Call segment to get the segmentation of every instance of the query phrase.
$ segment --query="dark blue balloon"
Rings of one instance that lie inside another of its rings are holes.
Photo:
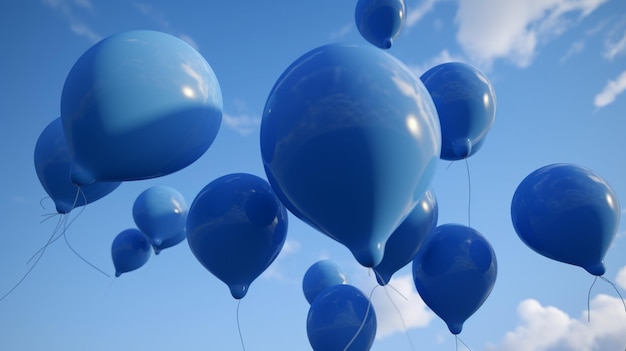
[[[425,72],[420,78],[430,93],[436,107],[441,127],[442,140],[441,159],[454,161],[466,158],[476,153],[482,146],[489,131],[494,123],[496,110],[496,99],[494,90],[488,78],[476,68],[468,64],[457,62],[448,62],[434,67]]]
[[[275,195],[269,184],[263,179],[251,174],[238,173],[224,176],[213,181],[201,190],[190,207],[187,222],[187,239],[192,252],[201,264],[215,276],[229,286],[232,296],[237,300],[245,296],[251,283],[275,260],[285,242],[288,224],[286,210]]]
[[[375,311],[369,299],[358,289],[353,286],[341,284],[329,287],[320,293],[311,304],[307,319],[307,333],[309,341],[314,351],[368,351],[372,346],[376,335],[377,323]],[[349,343],[350,347],[346,349]]]
[[[109,194],[119,186],[121,182],[97,182],[92,184],[80,186],[80,192],[78,186],[72,183],[70,179],[70,170],[72,161],[65,137],[61,119],[56,117],[41,133],[36,144],[34,154],[34,162],[37,175],[43,188],[54,202],[58,213],[68,213],[75,208],[95,201]]]
[[[590,169],[578,165],[562,163],[544,166],[531,173],[520,183],[513,196],[511,207],[512,223],[518,235],[527,246],[542,255],[554,260],[582,267],[591,274],[598,276],[605,274],[604,257],[617,233],[620,217],[620,206],[616,193],[602,177]]]
[[[152,31],[138,30],[125,32],[111,36],[95,44],[80,57],[69,72],[64,85],[61,98],[61,114],[69,148],[73,158],[71,177],[74,182],[80,184],[89,184],[96,180],[105,181],[119,181],[145,179],[167,175],[188,166],[205,153],[215,138],[221,123],[222,111],[222,95],[216,76],[207,62],[198,52],[182,40],[168,34]]]
[[[337,264],[329,260],[320,260],[309,267],[303,278],[302,286],[305,297],[310,305],[313,301],[322,291],[331,286],[342,284],[348,284],[349,282],[347,275],[343,272]]]
[[[268,180],[285,206],[302,220],[349,248],[360,264],[366,267],[375,267],[382,259],[385,242],[430,185],[440,152],[441,139],[436,110],[428,93],[419,79],[402,63],[384,51],[370,46],[331,44],[310,51],[294,62],[279,78],[270,93],[263,114],[260,139],[262,156]]]
[[[459,334],[462,330],[464,322],[482,306],[492,290],[497,276],[497,263],[495,253],[489,242],[476,230],[466,226],[455,224],[446,224],[437,227],[425,241],[413,262],[413,277],[416,288],[426,305],[446,323],[450,331],[454,334]]]
[[[406,8],[404,0],[358,0],[355,12],[355,20],[357,28],[364,39],[381,49],[389,49],[399,34],[403,26],[406,19]]]
[[[386,244],[383,259],[380,264],[373,268],[377,280],[380,285],[384,285],[388,284],[393,274],[413,261],[426,237],[434,230],[437,225],[438,217],[438,205],[433,191],[430,188],[424,195],[398,228],[392,234]]]
[[[118,234],[115,238],[112,244],[111,251],[112,258],[116,272],[114,276],[119,277],[121,274],[135,270],[143,266],[149,259],[152,251],[149,239],[138,229],[126,229]]]

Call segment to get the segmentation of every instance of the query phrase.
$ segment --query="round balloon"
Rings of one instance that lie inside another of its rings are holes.
[[[56,118],[45,127],[37,141],[34,153],[34,162],[37,175],[41,184],[54,203],[58,213],[68,213],[73,209],[95,201],[109,194],[119,186],[121,182],[97,182],[93,184],[78,186],[70,181],[70,170],[72,162],[62,126],[61,118]]]
[[[430,93],[437,110],[441,127],[442,140],[441,159],[454,161],[466,158],[476,153],[482,146],[489,131],[494,123],[496,110],[496,99],[494,90],[490,81],[481,71],[470,65],[458,62],[448,62],[434,67],[425,72],[420,78]]]
[[[511,210],[512,223],[517,234],[526,245],[543,256],[558,261],[579,266],[596,276],[605,274],[604,257],[616,235],[618,229],[621,210],[616,193],[602,177],[588,168],[573,164],[561,163],[544,166],[531,173],[519,184],[512,199]]]
[[[404,24],[406,17],[406,8],[404,0],[359,0],[356,5],[355,16],[356,25],[360,33],[367,41],[381,49],[389,49],[399,34]]]
[[[314,351],[368,351],[372,346],[376,335],[377,323],[375,311],[369,299],[358,289],[351,285],[340,284],[329,287],[320,293],[311,304],[307,319],[307,333],[309,341]]]
[[[182,169],[197,160],[211,145],[220,127],[222,114],[222,99],[220,87],[213,71],[204,58],[194,49],[182,40],[168,34],[155,31],[137,30],[113,35],[95,44],[78,59],[67,76],[61,96],[61,112],[64,128],[73,162],[71,168],[71,180],[78,184],[89,184],[95,181],[119,181],[145,179],[166,175]]]
[[[295,61],[279,78],[270,93],[263,113],[260,136],[262,158],[268,179],[278,196],[289,210],[302,220],[349,248],[360,264],[366,267],[375,267],[382,259],[385,241],[411,210],[430,184],[440,152],[441,136],[436,111],[429,94],[420,81],[405,65],[384,51],[370,46],[330,44],[310,51]]]
[[[114,276],[118,277],[122,274],[135,270],[143,266],[149,259],[152,251],[149,240],[140,230],[132,228],[120,232],[115,238],[112,244],[111,251],[112,258],[116,272]]]
[[[243,173],[236,173],[223,176],[213,181],[201,190],[190,207],[187,222],[187,239],[192,252],[202,265],[230,288],[231,294],[236,300],[245,296],[251,283],[275,260],[285,242],[288,222],[286,210],[275,195],[269,184],[264,180],[254,175]]]
[[[497,263],[495,253],[489,242],[476,230],[466,226],[455,224],[446,224],[437,227],[426,240],[413,262],[413,277],[416,288],[426,305],[446,323],[451,333],[458,334],[462,331],[464,322],[480,308],[492,291],[497,275]]]
[[[377,280],[380,285],[384,285],[388,284],[393,274],[413,261],[426,237],[432,232],[437,225],[438,217],[438,205],[433,190],[429,188],[424,195],[398,228],[394,231],[386,244],[383,259],[380,264],[373,268]]]
[[[182,194],[177,190],[169,186],[153,186],[142,192],[136,199],[133,206],[133,214],[134,222],[141,231],[148,236],[156,252],[156,248],[160,248],[161,244],[165,241],[175,237],[180,237],[181,233],[185,233],[185,229],[188,209],[186,202]]]
[[[305,297],[310,305],[313,301],[322,291],[331,286],[342,284],[348,284],[349,282],[347,275],[345,274],[337,264],[330,260],[320,260],[309,267],[303,278],[302,286]]]
[[[160,244],[156,245],[153,242],[152,244],[155,254],[159,254],[163,250],[177,245],[183,241],[187,238],[186,225],[176,233],[172,236],[163,240]],[[186,216],[184,220],[184,223],[186,223]]]

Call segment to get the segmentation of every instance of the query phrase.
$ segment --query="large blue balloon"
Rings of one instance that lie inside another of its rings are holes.
[[[151,243],[155,249],[155,253],[159,253],[163,242],[170,240],[170,243],[177,240],[180,242],[181,233],[186,233],[185,229],[188,209],[185,199],[179,191],[169,186],[153,186],[142,192],[136,199],[133,206],[133,215],[134,221],[139,229],[150,238]]]
[[[388,284],[393,274],[413,261],[426,237],[434,230],[437,225],[438,217],[438,205],[433,190],[429,188],[424,195],[398,228],[394,231],[386,244],[383,259],[380,264],[373,268],[376,274],[376,279],[380,285],[384,285]]]
[[[347,275],[341,269],[337,264],[330,260],[320,260],[309,267],[303,278],[302,286],[305,297],[310,305],[314,300],[322,291],[331,286],[342,284],[348,284],[349,282]]]
[[[372,44],[382,49],[389,49],[399,34],[404,24],[406,17],[406,8],[404,0],[358,0],[355,12],[355,21],[358,29],[363,38]]]
[[[340,284],[329,287],[320,293],[311,304],[307,319],[307,333],[309,341],[314,351],[368,351],[372,346],[376,335],[377,323],[375,311],[368,298],[358,289],[351,285]],[[345,349],[351,341],[350,347]]]
[[[222,109],[221,90],[215,75],[208,63],[197,51],[183,41],[171,35],[154,31],[137,30],[125,32],[106,38],[93,46],[78,59],[66,78],[61,97],[61,113],[66,136],[73,159],[71,177],[74,182],[80,184],[89,184],[96,180],[119,181],[144,179],[166,175],[182,169],[197,160],[210,146],[215,138],[221,123]]]
[[[590,169],[578,165],[562,163],[544,166],[531,173],[520,183],[513,196],[511,207],[512,223],[518,235],[525,244],[540,254],[554,260],[582,267],[591,274],[598,276],[605,274],[604,257],[617,233],[621,211],[618,199],[614,191],[602,177]]]
[[[467,64],[458,62],[449,62],[432,67],[420,77],[431,95],[437,110],[441,127],[442,138],[441,159],[454,161],[466,158],[476,153],[482,146],[489,131],[494,123],[496,110],[496,99],[494,90],[490,81],[483,73],[476,68]]]
[[[149,259],[152,251],[149,239],[138,229],[131,228],[120,232],[115,238],[112,244],[111,251],[112,258],[116,272],[114,276],[119,277],[121,274],[135,270],[143,266]]]
[[[497,276],[497,263],[494,251],[488,241],[476,230],[466,226],[455,224],[446,224],[437,227],[426,240],[413,262],[413,277],[416,288],[426,305],[446,323],[450,331],[454,334],[459,334],[462,330],[464,322],[482,306],[492,290]]]
[[[237,300],[245,296],[251,283],[275,260],[285,242],[287,230],[287,211],[275,195],[269,184],[264,180],[254,175],[243,173],[225,175],[213,181],[203,188],[194,200],[189,210],[187,224],[188,243],[194,255],[204,267],[219,279],[229,286],[232,296]]]
[[[330,44],[310,51],[297,60],[279,77],[268,98],[261,123],[261,152],[268,180],[285,206],[299,218],[347,247],[362,266],[375,267],[382,259],[385,242],[430,185],[439,156],[441,140],[439,124],[431,98],[421,82],[404,64],[382,50],[369,46]]]
[[[41,133],[36,144],[34,154],[34,162],[37,175],[41,184],[55,204],[57,213],[68,213],[75,208],[95,201],[109,194],[119,186],[121,182],[99,182],[88,185],[84,185],[79,187],[70,181],[70,169],[72,161],[63,130],[61,119],[56,117]]]

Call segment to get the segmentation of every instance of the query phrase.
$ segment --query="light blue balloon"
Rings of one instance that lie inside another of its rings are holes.
[[[456,334],[461,333],[464,322],[480,308],[489,296],[495,284],[497,273],[497,263],[495,253],[489,242],[476,230],[466,226],[455,224],[446,224],[437,227],[426,240],[420,249],[413,262],[413,277],[416,288],[426,305],[446,323],[451,333]]]
[[[175,240],[181,241],[182,232],[186,236],[185,230],[188,208],[184,196],[177,190],[169,186],[153,186],[142,192],[136,199],[133,206],[133,218],[135,223],[140,230],[150,238],[151,243],[155,249],[155,253],[158,254],[162,248],[164,242],[169,240],[168,244],[172,244]]]
[[[268,268],[278,255],[284,244],[287,232],[287,211],[275,195],[271,187],[265,180],[254,175],[243,173],[236,173],[223,176],[213,181],[203,188],[194,200],[189,210],[187,222],[187,235],[188,243],[194,255],[205,268],[229,287],[232,295],[236,300],[245,297],[251,283]]]
[[[599,174],[588,168],[574,164],[560,163],[542,167],[529,174],[518,186],[513,197],[511,207],[512,222],[517,234],[526,245],[543,256],[561,262],[579,266],[593,275],[600,276],[606,272],[603,260],[615,237],[619,226],[621,211],[617,195],[611,187]]]
[[[122,274],[135,270],[143,266],[150,258],[152,249],[149,240],[140,230],[133,228],[120,232],[115,238],[112,244],[111,251],[112,258],[116,271],[115,276],[118,277]]]
[[[382,260],[385,241],[411,210],[430,184],[440,152],[441,136],[436,111],[429,94],[421,82],[408,67],[384,51],[370,46],[331,44],[310,51],[291,64],[279,78],[270,93],[263,114],[260,133],[261,151],[267,178],[278,196],[288,209],[302,220],[350,249],[360,264],[366,267],[374,267]]]
[[[121,182],[97,182],[92,184],[80,186],[80,192],[78,186],[72,183],[70,179],[70,170],[72,161],[63,130],[61,118],[56,118],[41,132],[36,144],[34,154],[34,162],[37,175],[41,184],[54,203],[58,213],[68,213],[75,208],[95,201],[107,195],[120,186]]]
[[[380,285],[387,285],[396,272],[410,263],[417,254],[422,244],[431,232],[436,228],[438,219],[438,205],[433,190],[429,188],[414,208],[395,231],[392,234],[386,244],[383,259],[380,264],[373,268],[377,280]]]
[[[154,31],[136,30],[113,35],[92,46],[76,62],[67,76],[61,96],[61,114],[69,148],[72,155],[71,180],[78,184],[89,184],[95,181],[120,181],[145,179],[167,175],[188,166],[204,154],[215,138],[221,123],[222,109],[222,97],[217,78],[206,60],[194,49],[182,40],[168,34]]]
[[[384,49],[389,49],[400,33],[406,20],[406,8],[404,0],[358,0],[355,12],[355,20],[357,28],[364,39],[379,48]]]
[[[163,250],[175,246],[179,244],[187,238],[186,225],[174,235],[168,238],[163,240],[160,244],[156,245],[152,243],[155,254],[159,254]],[[186,219],[184,221],[186,224]]]
[[[496,98],[494,89],[488,78],[478,69],[468,64],[457,62],[449,62],[432,67],[420,77],[431,95],[437,110],[441,127],[442,138],[441,159],[454,161],[464,159],[478,152],[482,145],[495,120],[496,106]]]
[[[313,301],[322,291],[331,286],[342,284],[348,284],[349,280],[347,276],[336,263],[330,260],[320,260],[311,265],[306,272],[303,278],[302,285],[304,296],[310,305]]]

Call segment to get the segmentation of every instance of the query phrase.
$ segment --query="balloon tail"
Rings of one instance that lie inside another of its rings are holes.
[[[371,303],[372,296],[374,292],[380,285],[375,285],[372,289],[369,295],[368,302],[368,307],[365,314],[363,318],[363,320],[355,334],[348,343],[343,350],[343,351],[347,351],[354,342],[364,327],[368,316],[372,307],[372,301]]]
[[[242,348],[243,351],[245,351],[245,345],[243,335],[241,329],[239,314],[241,299],[239,299],[237,304],[236,317],[238,331]]]
[[[615,284],[611,281],[603,276],[600,276],[600,279],[610,284],[614,289],[620,298],[624,306],[625,312],[626,310],[626,302],[625,302],[623,297],[619,291],[619,290]]]
[[[598,276],[595,276],[593,281],[588,291],[588,297],[587,306],[588,322],[590,322],[590,315],[591,311],[590,307],[591,293],[592,289],[595,284],[597,280]]]
[[[411,348],[411,350],[415,351],[416,350],[414,345],[408,333],[408,329],[406,325],[405,321],[399,308],[395,303],[391,297],[387,288],[387,286],[389,286],[403,298],[405,299],[403,300],[408,300],[404,295],[400,293],[397,289],[392,286],[388,284],[389,285],[386,285],[384,290],[390,302],[396,311],[399,317],[402,324],[403,329]]]
[[[455,336],[456,350],[458,351],[459,347],[459,341],[467,350],[471,351],[471,350],[467,344],[457,335],[459,334],[455,334]]]

